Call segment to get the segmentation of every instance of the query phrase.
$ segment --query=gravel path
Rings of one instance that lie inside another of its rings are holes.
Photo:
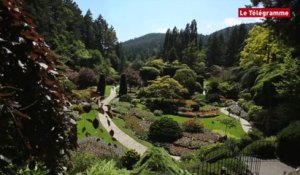
[[[251,130],[251,124],[246,120],[238,116],[231,113],[230,112],[230,117],[231,117],[235,118],[239,120],[244,131],[247,133]],[[227,108],[220,108],[220,111],[226,115],[229,115],[229,112],[225,109]]]
[[[260,172],[259,175],[286,175],[290,173],[291,172],[295,171],[295,169],[283,163],[278,160],[274,159],[276,160],[261,160]]]
[[[125,133],[116,126],[112,120],[106,113],[104,114],[99,113],[99,115],[98,116],[101,123],[108,132],[110,132],[112,129],[114,132],[114,137],[117,140],[127,148],[136,150],[138,153],[142,155],[147,149],[148,148],[139,143]],[[111,92],[111,93],[107,98],[100,102],[99,101],[100,104],[98,105],[102,106],[103,104],[103,108],[106,112],[107,109],[107,106],[105,105],[109,104],[117,95],[116,90],[117,89],[112,87]]]
[[[120,142],[122,144],[129,149],[133,149],[135,150],[141,155],[145,153],[147,149],[147,147],[134,140],[133,138],[129,136],[116,126],[109,116],[105,113],[105,114],[98,113],[98,117],[101,123],[108,132],[110,132],[112,129],[114,132],[114,138]],[[99,106],[103,106],[103,108],[106,112],[107,110],[107,105],[117,96],[116,87],[113,87],[112,86],[110,95],[107,98],[100,102],[99,100]],[[180,157],[178,156],[171,156],[172,158],[176,160],[180,160]]]

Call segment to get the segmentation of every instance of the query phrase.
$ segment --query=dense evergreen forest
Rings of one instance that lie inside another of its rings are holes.
[[[10,175],[79,174],[96,175],[159,174],[182,175],[201,174],[210,175],[219,174],[225,167],[228,174],[234,175],[255,173],[240,156],[263,159],[275,159],[292,167],[300,166],[300,126],[300,1],[266,0],[251,0],[252,7],[260,5],[267,7],[290,7],[293,13],[291,19],[265,19],[261,23],[236,25],[205,36],[197,32],[201,25],[194,19],[182,29],[176,27],[168,29],[165,34],[150,34],[121,43],[118,41],[115,29],[100,15],[95,19],[89,9],[84,15],[74,0],[0,0],[0,174]]]

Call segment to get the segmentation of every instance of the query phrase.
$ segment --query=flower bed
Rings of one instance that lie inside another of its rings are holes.
[[[213,133],[207,132],[203,133],[199,133],[195,134],[189,133],[183,133],[183,137],[178,140],[171,145],[169,147],[170,153],[173,155],[180,156],[190,152],[198,149],[201,147],[209,144],[218,142],[220,140],[221,136],[218,135]]]

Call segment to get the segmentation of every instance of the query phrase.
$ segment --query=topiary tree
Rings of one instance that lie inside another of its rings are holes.
[[[201,123],[199,122],[195,119],[190,119],[192,120],[185,121],[182,125],[184,131],[187,132],[194,133],[198,133],[203,132],[203,128],[204,129]]]
[[[120,85],[119,94],[120,96],[128,94],[127,93],[127,83],[126,76],[127,75],[123,74],[122,73],[120,81]]]
[[[148,137],[151,141],[156,142],[173,142],[182,137],[183,134],[182,131],[177,122],[169,118],[165,117],[164,117],[160,119],[151,124],[149,131]]]
[[[99,96],[104,96],[105,94],[106,83],[106,79],[104,74],[100,74],[98,83],[97,88],[97,92],[101,95]]]
[[[300,146],[300,121],[296,121],[298,122],[293,122],[287,127],[281,131],[278,135],[278,147],[277,152],[280,159],[284,161],[293,165],[300,165],[300,154],[299,150]]]
[[[132,170],[133,166],[139,161],[140,157],[140,155],[134,150],[128,150],[121,158],[121,162],[123,166],[130,170]]]
[[[40,35],[35,30],[34,25],[28,16],[22,10],[22,1],[18,0],[2,0],[0,4],[0,56],[1,60],[0,65],[0,153],[0,174],[15,174],[18,169],[28,165],[29,168],[35,168],[37,162],[46,166],[49,170],[49,174],[58,174],[62,172],[65,161],[70,149],[76,148],[76,131],[75,122],[65,110],[67,108],[64,95],[60,84],[57,77],[60,76],[55,67],[56,60],[53,53]]]

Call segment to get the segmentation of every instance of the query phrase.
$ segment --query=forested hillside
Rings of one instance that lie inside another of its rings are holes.
[[[165,34],[161,33],[152,33],[137,38],[126,41],[122,43],[124,55],[125,58],[131,62],[135,64],[140,64],[140,63],[145,61],[149,58],[162,55],[163,44],[164,42]],[[231,37],[231,40],[235,40],[235,38],[239,37],[234,35],[239,31],[237,31],[240,26],[244,27],[247,32],[251,29],[257,24],[253,23],[253,24],[237,25],[239,26],[228,27],[224,29],[214,32],[213,33],[209,35],[205,35],[199,34],[198,35],[199,40],[201,40],[204,48],[207,47],[209,38],[211,38],[214,36],[218,36],[222,35],[224,38],[225,44],[230,44],[234,45],[233,41],[228,41]],[[237,53],[238,51],[237,50],[233,51],[233,52]]]
[[[118,42],[114,28],[108,24],[104,18],[100,15],[95,19],[89,9],[84,16],[82,12],[73,0],[68,0],[64,1],[60,0],[33,0],[24,2],[24,7],[32,18],[36,25],[36,29],[40,32],[57,56],[59,57],[61,61],[74,70],[78,70],[84,67],[92,69],[97,72],[101,72],[107,74],[112,74],[120,69],[121,69],[120,64],[120,45]]]

